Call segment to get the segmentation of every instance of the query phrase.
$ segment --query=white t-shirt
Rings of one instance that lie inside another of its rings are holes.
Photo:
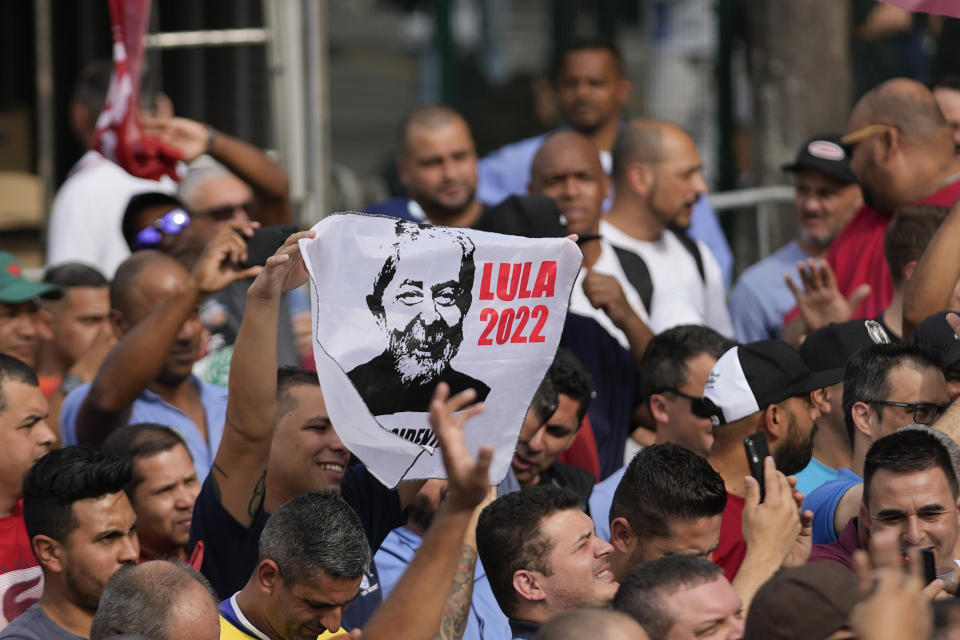
[[[600,240],[602,251],[597,261],[590,270],[615,277],[620,284],[629,304],[645,324],[649,326],[650,320],[639,295],[629,282],[616,255],[605,238]],[[624,333],[616,327],[603,310],[595,308],[588,300],[583,290],[583,281],[588,269],[583,268],[579,273],[573,288],[568,311],[574,313],[592,318],[599,324],[626,349],[630,349],[629,343]]]
[[[653,287],[650,309],[650,328],[655,334],[681,324],[701,324],[709,327],[728,337],[733,337],[734,331],[726,304],[722,275],[716,260],[706,245],[698,242],[704,269],[704,279],[700,275],[694,258],[673,232],[665,231],[657,241],[639,241],[602,220],[600,230],[602,237],[614,246],[631,251],[643,259],[649,271]]]
[[[176,183],[166,175],[159,182],[131,176],[123,169],[97,152],[90,150],[74,166],[68,178],[60,188],[54,201],[48,225],[47,266],[69,261],[80,261],[96,267],[108,278],[112,278],[117,266],[131,254],[120,230],[123,214],[131,196],[141,192],[155,191],[175,193]]]

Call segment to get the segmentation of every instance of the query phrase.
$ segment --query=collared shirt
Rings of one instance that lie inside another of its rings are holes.
[[[207,439],[203,437],[200,430],[188,416],[179,409],[168,403],[153,391],[145,390],[134,401],[128,424],[153,423],[170,427],[183,438],[192,457],[198,476],[198,480],[202,483],[211,468],[223,431],[228,394],[226,388],[209,384],[191,375],[189,380],[198,389],[206,420]],[[92,383],[85,383],[72,391],[63,402],[60,421],[63,443],[69,445],[77,444],[77,419],[80,407],[88,394]]]
[[[507,617],[500,609],[489,586],[482,563],[478,559],[475,566],[473,594],[466,626],[463,636],[463,640],[507,640],[511,636]],[[403,526],[392,531],[384,540],[374,558],[380,578],[384,598],[388,597],[390,593],[408,567],[422,541],[421,537]]]
[[[253,625],[243,614],[236,602],[237,593],[221,602],[218,608],[220,615],[220,640],[270,640],[269,636]],[[317,640],[327,640],[338,636],[345,638],[344,631],[339,629],[332,632],[326,631],[319,635]]]
[[[784,321],[784,316],[797,304],[794,297],[784,280],[784,274],[794,274],[797,262],[808,257],[795,239],[745,270],[734,285],[729,298],[729,306],[732,320],[737,338],[743,342],[781,338]]]
[[[596,534],[599,538],[609,542],[610,537],[609,514],[615,492],[627,469],[626,464],[602,481],[594,486],[589,502],[590,508],[590,514],[594,522]]]

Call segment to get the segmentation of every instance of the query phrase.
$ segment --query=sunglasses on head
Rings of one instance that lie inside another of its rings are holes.
[[[880,124],[872,124],[845,135],[841,139],[841,145],[847,158],[850,158],[856,145],[877,134],[896,129],[894,125]]]
[[[152,248],[158,246],[164,235],[177,235],[190,225],[191,219],[189,214],[185,210],[177,208],[168,212],[158,219],[154,223],[138,232],[135,238],[134,246],[135,250]]]

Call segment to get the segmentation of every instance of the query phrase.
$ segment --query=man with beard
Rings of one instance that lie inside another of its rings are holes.
[[[863,488],[862,479],[865,457],[870,446],[882,437],[910,424],[933,424],[949,403],[944,377],[934,357],[919,345],[902,344],[874,344],[860,350],[849,359],[843,374],[842,406],[847,432],[852,448],[852,463],[850,468],[839,468],[837,480],[826,483],[809,494],[804,506],[813,511],[816,524],[812,540],[817,544],[835,542],[850,518],[855,516],[860,505]]]
[[[722,477],[727,491],[727,501],[722,518],[719,544],[712,559],[724,569],[725,576],[732,582],[745,558],[747,547],[742,529],[742,523],[747,494],[744,479],[750,472],[743,441],[747,435],[764,433],[777,470],[788,476],[797,473],[807,465],[812,454],[816,420],[821,416],[811,399],[811,392],[839,381],[837,372],[812,372],[789,344],[780,340],[765,340],[733,347],[721,357],[711,371],[705,386],[703,399],[696,403],[695,411],[712,420],[715,440],[708,461]],[[802,514],[803,529],[809,534],[812,515],[806,512]]]
[[[387,349],[377,357],[352,369],[348,375],[374,416],[408,411],[426,412],[437,384],[445,381],[453,394],[472,388],[477,392],[477,401],[483,401],[491,390],[483,382],[452,368],[451,361],[458,351],[463,338],[463,322],[471,303],[475,266],[473,261],[474,245],[465,235],[444,228],[419,227],[398,221],[396,230],[397,240],[373,283],[373,290],[367,297],[367,303],[387,341]]]
[[[624,126],[613,149],[613,179],[615,195],[613,205],[600,226],[600,234],[617,249],[636,256],[646,268],[646,277],[632,284],[645,297],[643,301],[650,318],[650,327],[656,333],[680,324],[704,324],[729,337],[733,335],[733,327],[726,307],[723,277],[718,264],[707,246],[693,241],[687,236],[694,204],[708,191],[701,174],[702,162],[693,141],[681,128],[664,121],[642,118],[632,121]]]
[[[5,640],[75,640],[88,637],[101,595],[110,577],[122,567],[136,563],[139,550],[135,514],[123,489],[131,476],[129,463],[87,447],[67,447],[49,453],[33,466],[24,480],[24,518],[33,551],[42,567],[45,586],[40,600],[4,629],[0,636]]]
[[[951,129],[929,90],[921,84],[905,78],[893,78],[869,91],[855,105],[848,123],[848,133],[842,138],[852,170],[861,186],[865,203],[831,245],[826,259],[835,272],[837,288],[845,296],[852,296],[863,283],[870,284],[869,295],[854,309],[849,317],[875,317],[887,307],[893,295],[893,283],[884,262],[883,243],[885,230],[895,211],[905,204],[931,204],[950,207],[960,195],[960,158],[956,157]],[[914,325],[930,312],[919,316]]]
[[[798,237],[743,272],[730,294],[730,311],[738,339],[748,341],[782,337],[784,316],[795,306],[795,300],[788,287],[784,285],[783,274],[794,269],[798,261],[824,258],[832,242],[862,204],[862,195],[840,142],[840,135],[828,134],[814,136],[799,149],[793,163],[782,166],[783,170],[793,174],[794,190],[794,210],[799,226]]]
[[[62,437],[65,444],[100,444],[115,430],[131,423],[153,423],[171,427],[183,436],[201,483],[209,470],[222,434],[227,400],[226,389],[205,383],[191,374],[194,364],[201,356],[204,329],[197,311],[200,302],[207,296],[238,280],[256,275],[262,267],[241,270],[234,268],[246,251],[245,237],[252,236],[254,226],[245,222],[231,222],[210,244],[190,272],[171,256],[150,250],[137,252],[121,264],[111,285],[111,317],[120,339],[106,357],[93,382],[80,385],[65,398],[61,412]]]
[[[396,161],[398,176],[407,192],[408,198],[394,198],[367,206],[366,212],[392,216],[414,222],[428,222],[440,226],[471,227],[478,221],[486,207],[476,198],[477,178],[476,150],[469,126],[459,113],[447,106],[436,104],[422,104],[409,111],[401,124]]]

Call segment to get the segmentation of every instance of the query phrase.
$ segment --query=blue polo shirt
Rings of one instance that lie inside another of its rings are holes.
[[[160,396],[145,389],[134,402],[128,424],[149,422],[167,426],[174,430],[183,438],[192,457],[201,484],[211,467],[222,436],[228,395],[226,388],[209,384],[191,375],[189,380],[197,387],[204,410],[207,424],[208,440],[204,439],[200,431],[190,418],[179,409],[163,400]],[[78,443],[76,431],[78,412],[90,389],[92,383],[86,383],[79,386],[66,397],[62,406],[60,419],[61,437],[64,445],[73,445]]]

